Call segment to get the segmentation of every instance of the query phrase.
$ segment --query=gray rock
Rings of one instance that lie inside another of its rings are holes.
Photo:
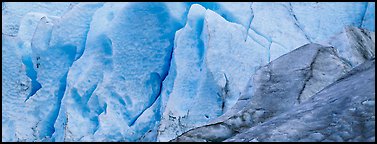
[[[366,104],[366,101],[373,102],[375,101],[375,66],[375,60],[373,59],[354,69],[357,73],[350,75],[350,74],[324,89],[309,100],[294,108],[273,118],[266,122],[251,128],[246,131],[226,140],[227,142],[236,141],[322,141],[364,141],[368,142],[375,141],[375,110],[374,105],[370,105]]]
[[[277,115],[289,110],[305,101],[328,85],[334,82],[351,69],[337,54],[333,47],[325,47],[321,45],[312,43],[303,46],[273,61],[269,64],[257,71],[250,81],[246,91],[253,91],[243,95],[231,110],[207,125],[193,129],[176,138],[172,141],[221,141],[246,130],[258,124],[266,121]],[[224,125],[229,133],[220,135],[214,132]],[[206,135],[200,134],[197,132],[206,133]],[[214,139],[212,135],[217,135]]]

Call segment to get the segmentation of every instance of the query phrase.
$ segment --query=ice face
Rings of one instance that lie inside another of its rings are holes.
[[[252,74],[261,66],[267,63],[267,55],[268,50],[249,38],[246,42],[244,38],[246,32],[245,28],[240,25],[228,22],[218,14],[199,5],[193,4],[189,11],[186,26],[176,33],[175,46],[173,57],[176,66],[175,69],[176,73],[173,88],[170,93],[162,96],[169,99],[165,108],[159,131],[159,141],[166,141],[172,139],[176,135],[203,124],[225,112],[233,105],[239,96],[243,87],[245,87],[248,81],[247,77]],[[225,26],[229,29],[220,29]]]
[[[315,43],[319,43],[330,38],[333,35],[341,32],[345,26],[350,26],[361,27],[364,23],[368,26],[367,22],[372,23],[369,25],[375,25],[371,22],[368,21],[369,17],[373,17],[375,13],[368,11],[366,7],[374,8],[373,3],[330,3],[326,2],[322,3],[257,3],[252,3],[253,16],[250,27],[253,31],[262,36],[271,43],[268,45],[271,55],[270,61],[271,61],[288,52],[309,42]]]
[[[68,80],[66,96],[63,101],[65,112],[60,114],[62,123],[58,125],[65,135],[64,139],[59,138],[62,141],[100,141],[104,140],[115,141],[136,141],[151,129],[155,127],[153,123],[159,121],[158,113],[160,100],[161,83],[165,78],[169,69],[172,50],[174,33],[179,25],[178,21],[173,17],[170,16],[169,10],[164,3],[130,3],[119,6],[115,3],[108,3],[103,7],[94,15],[88,38],[83,56],[72,66],[68,75]],[[155,120],[148,124],[142,118],[154,117]],[[87,123],[78,130],[77,126],[83,123]],[[104,23],[107,25],[99,24],[93,23]]]
[[[8,35],[13,36],[17,36],[21,21],[24,16],[31,12],[43,13],[55,16],[61,16],[68,11],[75,5],[78,3],[76,2],[47,2],[49,3],[43,2],[32,2],[34,3],[26,2],[3,2],[2,5],[2,33]],[[27,34],[30,35],[30,33]]]
[[[163,114],[159,130],[158,141],[166,141],[172,139],[177,133],[181,133],[190,128],[203,124],[208,121],[208,119],[219,116],[221,113],[221,98],[216,94],[220,92],[207,69],[204,56],[206,51],[206,48],[201,37],[203,29],[204,20],[204,16],[206,12],[205,8],[199,5],[193,4],[190,9],[185,27],[177,31],[175,35],[175,46],[172,60],[175,66],[170,68],[171,72],[174,67],[175,74],[174,79],[167,79],[164,81],[162,97],[168,100],[163,109]],[[172,90],[169,90],[168,83],[173,83]]]
[[[310,3],[212,2],[118,3],[12,3],[2,2],[2,26],[3,78],[2,107],[3,141],[168,141],[189,130],[216,121],[218,117],[225,119],[237,109],[242,108],[249,104],[244,102],[256,93],[252,89],[255,81],[249,78],[255,75],[257,70],[276,59],[307,43],[319,43],[335,47],[339,57],[353,67],[374,58],[374,31],[374,17],[375,3]],[[301,95],[304,101],[328,83],[317,85],[318,81],[327,82],[327,77],[316,75],[309,80],[307,90]],[[330,61],[337,55],[319,55],[322,59]],[[230,135],[223,125],[219,127],[224,130],[224,135],[217,135],[221,137]],[[318,62],[316,66],[320,72],[325,64]]]
[[[30,92],[31,79],[27,77],[26,72],[26,66],[22,64],[22,59],[21,55],[17,52],[21,50],[20,40],[18,39],[3,35],[2,38],[2,77],[2,126],[2,141],[16,141],[23,138],[30,136],[32,131],[28,129],[24,129],[23,126],[25,121],[19,115],[24,113],[23,111],[26,109],[23,103],[27,97]],[[19,137],[15,137],[16,133],[21,134]]]
[[[291,3],[292,8],[292,12],[300,23],[303,31],[305,31],[312,41],[316,42],[322,40],[327,39],[331,36],[337,33],[341,32],[344,26],[350,26],[348,25],[360,27],[362,25],[363,17],[365,13],[368,3],[345,3],[347,2],[339,3],[334,3],[327,2],[323,3]],[[308,18],[313,17],[314,19]]]
[[[362,28],[364,28],[370,31],[375,31],[375,2],[368,2],[368,5],[365,13],[364,14],[363,20],[362,23]]]

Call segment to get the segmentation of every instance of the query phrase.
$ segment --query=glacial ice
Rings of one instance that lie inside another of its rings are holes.
[[[32,129],[24,129],[24,120],[18,115],[22,114],[25,109],[24,101],[27,97],[30,92],[31,88],[30,89],[31,80],[27,76],[25,70],[25,66],[22,65],[22,59],[21,54],[17,53],[20,49],[20,42],[19,38],[16,38],[2,35],[2,40],[2,77],[2,141],[17,141],[24,137],[31,137],[31,135],[20,134],[18,131],[29,131]]]
[[[69,11],[73,6],[77,4],[77,2],[35,2],[31,3],[13,2],[2,2],[2,34],[3,34],[11,36],[16,36],[18,35],[18,31],[20,27],[20,23],[22,18],[29,13],[43,13],[56,16],[61,16],[65,13]]]
[[[375,2],[368,2],[368,5],[365,13],[363,19],[361,27],[366,29],[370,31],[375,31]]]
[[[212,118],[217,117],[229,109],[235,102],[248,81],[247,77],[255,72],[261,66],[267,63],[267,49],[255,42],[250,40],[245,41],[244,37],[246,30],[240,25],[228,22],[218,14],[199,5],[195,4],[190,8],[186,25],[183,29],[177,31],[175,41],[175,47],[173,56],[176,67],[176,74],[172,90],[168,97],[169,97],[161,122],[159,137],[159,141],[166,141],[172,139],[176,134],[180,134],[190,129],[204,124]],[[186,68],[189,66],[196,66],[189,69]],[[220,29],[224,26],[229,29]],[[163,93],[162,97],[167,97]]]
[[[325,2],[315,3],[317,2],[305,3],[298,3],[294,2],[290,3],[257,3],[252,3],[253,17],[250,27],[254,31],[265,38],[270,43],[267,47],[270,49],[275,50],[270,52],[272,57],[270,61],[298,47],[310,42],[317,43],[321,43],[337,33],[341,32],[345,26],[364,27],[371,31],[374,31],[374,11],[370,11],[374,9],[374,3],[359,3],[361,2],[353,3],[343,2],[337,3]]]
[[[216,85],[207,69],[205,56],[206,48],[203,43],[202,36],[204,18],[206,11],[204,7],[194,4],[190,9],[185,27],[176,32],[175,37],[174,51],[172,55],[172,60],[175,66],[170,68],[171,72],[174,67],[175,74],[174,79],[167,79],[164,81],[163,92],[160,96],[167,100],[166,105],[164,106],[162,119],[159,128],[159,141],[166,141],[173,138],[176,133],[181,133],[190,128],[203,124],[210,118],[221,115],[221,99],[217,94],[220,90],[213,85]],[[165,88],[170,81],[172,81],[172,90]],[[188,69],[191,65],[192,67]]]
[[[362,24],[365,11],[368,4],[367,2],[362,3],[358,2],[352,3],[344,2],[338,3],[324,2],[314,3],[316,2],[308,3],[302,3],[296,2],[291,4],[292,14],[295,15],[299,25],[304,33],[306,33],[312,42],[318,42],[327,39],[336,33],[339,33],[346,26],[355,26],[360,27]]]
[[[120,6],[116,3],[109,3],[99,9],[93,17],[92,23],[104,23],[107,25],[97,24],[93,24],[90,28],[88,39],[86,45],[87,50],[83,54],[84,57],[79,59],[71,68],[68,77],[67,91],[62,103],[62,111],[60,121],[56,126],[60,129],[65,138],[60,137],[58,141],[100,141],[104,140],[113,141],[135,141],[148,131],[154,127],[153,123],[138,122],[140,117],[155,117],[155,122],[159,121],[158,112],[159,98],[162,80],[166,77],[169,67],[173,44],[173,37],[179,23],[175,18],[170,16],[169,10],[164,3],[130,3]],[[81,127],[81,129],[76,129],[81,123],[87,123],[87,125]],[[153,114],[149,111],[155,111]]]
[[[342,57],[350,65],[354,67],[364,62],[364,61],[375,57],[375,33],[364,29],[360,29],[353,27],[345,27],[341,33],[332,37],[327,41],[327,45],[330,45],[336,47],[338,52],[341,58]]]
[[[328,47],[335,46],[335,54],[323,55],[324,62],[340,58],[350,68],[374,58],[375,52],[375,11],[375,2],[333,3],[319,3],[207,2],[119,3],[108,2],[104,3],[14,3],[2,2],[2,71],[3,75],[2,108],[2,141],[167,141],[198,127],[227,119],[248,105],[250,100],[259,91],[254,91],[256,81],[250,78],[257,75],[257,70],[308,43],[319,43]],[[315,73],[308,79],[307,86],[300,98],[304,101],[335,80],[339,74],[331,78],[319,74],[325,68],[334,68],[319,62]],[[231,136],[232,132],[227,130],[226,125],[220,125],[219,130],[225,135],[206,135],[214,139]],[[240,119],[236,119],[228,122],[236,126]],[[292,108],[287,104],[281,104],[277,101],[277,106],[287,107]],[[312,137],[322,139],[320,135],[314,133]],[[253,119],[244,115],[243,119]]]

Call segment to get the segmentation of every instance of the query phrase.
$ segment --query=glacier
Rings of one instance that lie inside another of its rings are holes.
[[[375,2],[343,2],[339,3],[327,2],[201,2],[81,2],[35,2],[31,3],[13,2],[2,2],[2,141],[145,141],[149,142],[160,141],[375,141],[373,136],[367,133],[373,133],[375,111],[370,109],[374,104],[372,74],[375,55]],[[338,127],[329,127],[316,133],[310,132],[339,119],[346,121],[337,123]],[[339,131],[357,128],[357,132],[349,132],[347,136]],[[318,117],[323,114],[334,116],[316,121],[314,117]],[[331,105],[322,105],[333,99],[341,100]],[[366,124],[364,130],[361,125],[348,125],[353,122]],[[302,134],[298,135],[286,129],[297,123],[291,130]],[[364,79],[369,87],[360,87]],[[355,114],[365,118],[367,122],[356,118]],[[313,127],[306,128],[306,123],[312,123]],[[348,87],[358,91],[351,91],[341,87]],[[353,105],[351,100],[362,103]],[[359,111],[345,111],[354,108]]]

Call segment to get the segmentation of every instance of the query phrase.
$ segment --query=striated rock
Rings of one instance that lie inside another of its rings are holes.
[[[316,44],[307,44],[273,61],[256,72],[251,81],[247,89],[251,89],[249,93],[242,95],[231,112],[220,117],[209,124],[189,131],[172,141],[221,141],[265,121],[293,108],[303,102],[328,85],[334,82],[351,69],[351,68],[338,57],[334,48],[330,47],[326,47]],[[213,129],[217,131],[217,127],[230,132],[221,136],[216,133],[212,133]]]
[[[341,141],[353,142],[357,141],[362,142],[374,142],[375,140],[375,80],[375,60],[374,58],[355,68],[343,78],[337,81],[319,92],[310,99],[300,105],[273,118],[244,132],[225,140],[226,142],[239,141],[281,141],[322,142],[343,142]]]

